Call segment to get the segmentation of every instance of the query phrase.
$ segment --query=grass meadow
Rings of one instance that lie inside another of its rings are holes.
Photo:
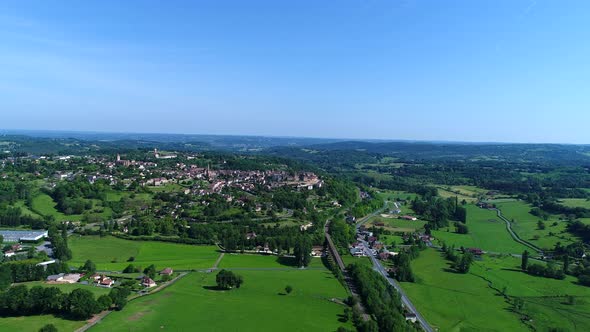
[[[288,257],[279,257],[272,255],[241,254],[226,253],[218,266],[220,268],[234,268],[238,269],[251,268],[272,269],[273,268],[298,268],[294,258]],[[313,257],[309,266],[310,268],[325,268],[320,257]]]
[[[52,324],[61,332],[74,331],[86,324],[86,321],[75,321],[63,319],[52,315],[39,315],[35,316],[5,317],[0,317],[0,331],[37,331],[47,324]]]
[[[122,311],[112,313],[89,331],[151,331],[158,330],[181,331],[203,330],[212,331],[334,331],[341,326],[352,328],[352,323],[339,323],[339,318],[345,309],[343,305],[335,303],[331,299],[336,298],[342,300],[348,296],[345,290],[329,271],[292,269],[285,271],[242,271],[236,272],[244,277],[244,283],[241,288],[228,291],[217,290],[215,286],[215,274],[191,273],[161,292],[134,300]],[[285,295],[284,289],[288,284],[294,288],[291,294]]]
[[[469,234],[456,234],[453,226],[447,228],[443,228],[433,232],[433,236],[438,240],[443,241],[448,245],[454,245],[457,247],[476,247],[488,251],[503,253],[521,253],[528,248],[514,241],[507,230],[505,222],[499,219],[495,211],[480,208],[474,205],[467,205],[467,220],[466,224],[469,230]]]
[[[75,235],[70,237],[68,242],[73,255],[70,265],[75,266],[82,265],[88,259],[92,260],[99,270],[120,271],[131,263],[136,266],[146,267],[153,263],[159,270],[168,267],[181,270],[204,269],[212,267],[220,254],[215,246],[201,246],[150,241],[131,241],[108,236],[102,238],[98,236],[83,236]],[[130,257],[136,258],[133,262],[127,262]]]
[[[404,289],[429,323],[443,331],[530,331],[529,327],[520,321],[521,315],[511,312],[512,304],[498,291],[506,287],[506,293],[510,298],[517,297],[524,299],[524,313],[533,320],[527,324],[538,331],[545,331],[555,327],[563,327],[567,331],[584,330],[585,326],[590,326],[590,288],[578,286],[573,278],[568,277],[564,280],[558,280],[531,276],[519,271],[520,259],[507,256],[493,257],[486,255],[480,261],[476,261],[468,274],[459,274],[452,272],[448,263],[437,250],[429,249],[422,252],[419,258],[411,263],[417,279],[416,283],[401,283]],[[573,305],[566,304],[566,295],[575,295],[575,301]]]
[[[55,208],[56,204],[50,196],[46,194],[39,194],[33,198],[32,203],[32,210],[37,213],[44,216],[53,216],[56,221],[63,221],[67,220],[72,221],[78,221],[82,219],[82,215],[66,215],[60,212]]]
[[[580,207],[588,209],[590,209],[590,200],[585,199],[573,198],[570,198],[566,199],[559,199],[560,203],[568,207]]]
[[[514,220],[513,229],[520,237],[542,248],[553,248],[557,242],[561,242],[564,246],[576,240],[575,237],[565,231],[567,225],[565,221],[561,221],[557,216],[551,216],[548,220],[544,221],[546,227],[543,231],[537,227],[537,222],[542,219],[529,213],[532,207],[524,201],[510,200],[495,203],[508,220]]]

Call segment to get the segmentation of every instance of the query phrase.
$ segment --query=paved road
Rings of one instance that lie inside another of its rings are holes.
[[[371,253],[368,248],[368,243],[362,239],[362,242],[364,246],[365,254],[371,259],[374,269],[384,277],[389,283],[392,286],[398,291],[401,297],[402,302],[405,308],[410,312],[415,314],[418,321],[423,329],[428,332],[434,332],[434,330],[416,308],[412,303],[399,284],[395,279],[391,278],[379,260],[376,259]]]
[[[427,332],[433,332],[435,331],[429,324],[412,303],[409,298],[405,293],[397,281],[389,277],[388,273],[381,263],[371,254],[368,243],[366,241],[362,240],[364,247],[365,254],[371,259],[374,269],[384,277],[399,293],[403,304],[406,309],[411,312],[415,314],[417,320],[420,324],[423,329]],[[363,218],[356,224],[357,231],[363,223],[364,223],[370,218],[382,212],[387,206],[387,200],[382,208]]]

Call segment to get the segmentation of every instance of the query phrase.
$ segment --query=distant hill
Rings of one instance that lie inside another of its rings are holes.
[[[357,156],[366,158],[387,156],[404,161],[430,161],[434,160],[447,161],[483,161],[520,162],[543,163],[572,164],[590,164],[590,145],[532,144],[480,143],[440,143],[418,142],[378,142],[346,141],[326,144],[314,144],[302,148],[296,147],[277,147],[268,149],[266,153],[284,157],[289,157],[313,161],[318,159],[333,158],[346,152],[348,158],[352,158],[351,152],[355,152]]]
[[[122,144],[126,146],[135,146],[148,147],[153,145],[158,146],[162,149],[166,148],[179,147],[182,149],[192,146],[195,150],[207,150],[214,149],[221,150],[240,151],[244,152],[251,151],[258,151],[272,147],[281,146],[304,146],[316,144],[323,144],[343,141],[338,139],[282,137],[248,136],[218,135],[191,135],[177,134],[137,133],[110,133],[88,132],[44,131],[18,130],[2,130],[0,133],[0,140],[9,136],[52,139],[56,142],[62,142],[70,140],[79,142],[83,144],[91,142]],[[168,147],[163,146],[164,143],[168,144]]]

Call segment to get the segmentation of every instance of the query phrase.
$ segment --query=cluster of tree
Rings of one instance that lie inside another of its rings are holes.
[[[539,204],[538,209],[539,209],[549,214],[562,214],[567,216],[570,215],[576,218],[590,218],[590,209],[585,208],[581,207],[569,207],[559,203],[555,200],[548,198],[550,199],[546,199]],[[533,211],[530,212],[533,213]]]
[[[411,255],[403,251],[397,255],[393,257],[393,262],[395,267],[393,275],[398,281],[407,282],[414,282],[415,278],[410,264],[411,260]]]
[[[538,264],[528,264],[526,271],[529,275],[538,276],[549,278],[557,279],[561,280],[565,278],[565,274],[563,270],[558,268],[553,264],[550,263],[546,265]]]
[[[367,199],[364,199],[354,205],[351,209],[351,214],[355,217],[359,218],[367,215],[378,209],[383,208],[383,200],[377,197],[373,194],[371,194],[371,197]]]
[[[53,251],[54,257],[62,261],[67,261],[71,259],[72,253],[68,246],[67,238],[68,234],[66,225],[64,224],[61,225],[61,230],[59,230],[55,224],[54,224],[49,227],[48,232],[48,237],[53,247]]]
[[[7,316],[38,315],[45,314],[52,314],[61,316],[70,319],[88,319],[94,314],[109,308],[112,304],[111,298],[107,295],[102,295],[96,300],[93,293],[85,289],[76,289],[68,294],[62,293],[58,287],[48,287],[36,286],[29,289],[24,285],[19,285],[12,287],[0,294],[0,314]]]
[[[456,229],[456,233],[461,234],[468,234],[468,226],[465,224],[460,222],[456,222],[455,225]]]
[[[462,254],[460,255],[457,254],[457,251],[454,245],[448,246],[444,243],[443,244],[442,249],[446,259],[451,261],[453,264],[453,268],[458,272],[464,274],[468,273],[473,262],[474,258],[473,254],[463,248],[461,249]]]
[[[239,288],[243,283],[243,277],[225,269],[221,269],[216,276],[216,284],[219,289],[224,289]]]
[[[355,241],[356,235],[356,231],[354,226],[350,225],[340,218],[336,218],[330,222],[329,231],[330,235],[335,246],[343,253],[347,250],[350,244]]]
[[[0,204],[0,226],[9,227],[29,226],[34,229],[41,229],[45,227],[46,223],[44,220],[27,215],[23,214],[21,207],[14,207],[8,206],[2,207]]]
[[[27,201],[31,199],[31,189],[27,182],[19,179],[19,177],[10,177],[6,179],[0,179],[0,206],[5,205],[10,205],[15,204],[18,200],[22,200]]]
[[[102,201],[106,201],[106,192],[111,188],[108,184],[102,181],[97,181],[93,184],[90,183],[82,177],[78,177],[72,181],[65,181],[59,182],[53,190],[48,193],[56,203],[56,208],[60,211],[67,215],[76,214],[82,214],[84,211],[92,209],[92,201],[89,199],[97,199]]]
[[[323,197],[328,195],[341,204],[342,206],[349,207],[356,203],[359,199],[356,186],[354,183],[340,179],[330,178],[325,178],[325,185],[318,189],[317,192],[318,195]]]
[[[352,264],[347,268],[363,302],[365,307],[369,314],[376,318],[376,322],[372,323],[363,323],[358,319],[354,319],[359,331],[382,331],[386,332],[399,331],[415,331],[414,327],[407,323],[403,314],[403,309],[399,293],[379,274],[368,266],[357,264]]]
[[[297,192],[290,188],[286,187],[282,187],[274,190],[273,189],[272,202],[278,209],[294,209],[301,210],[309,206],[308,205],[307,198],[309,194],[307,191]]]
[[[412,209],[424,219],[429,220],[432,229],[439,229],[437,228],[448,226],[449,219],[455,220],[465,224],[466,220],[466,209],[458,203],[457,198],[449,198],[445,199],[434,196],[424,196],[421,198],[416,197],[411,203]]]
[[[574,266],[571,270],[571,274],[577,277],[578,279],[579,284],[590,287],[590,260],[588,259],[583,259],[578,265]]]
[[[586,244],[590,243],[590,225],[587,225],[578,220],[577,220],[568,224],[567,228],[568,232],[580,237]]]
[[[293,253],[298,266],[301,267],[307,267],[311,261],[312,242],[309,236],[305,234],[301,234],[296,238]]]
[[[26,260],[10,261],[6,261],[0,265],[0,290],[5,289],[13,283],[20,282],[43,280],[47,275],[65,272],[69,272],[70,270],[67,264],[63,262],[58,262],[48,265],[46,270],[41,266],[38,265],[39,261],[34,259],[24,259]]]

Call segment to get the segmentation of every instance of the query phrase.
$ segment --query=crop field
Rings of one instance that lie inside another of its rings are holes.
[[[505,217],[510,220],[514,220],[513,229],[519,236],[542,248],[553,248],[558,241],[565,245],[576,240],[573,236],[565,231],[567,223],[559,220],[556,216],[552,216],[545,222],[546,227],[544,230],[538,229],[537,222],[542,219],[529,213],[531,209],[530,205],[522,201],[511,200],[511,201],[496,202],[497,207],[500,209]]]
[[[469,234],[460,234],[454,233],[454,227],[449,227],[449,232],[444,228],[437,231],[433,231],[433,235],[437,240],[444,241],[448,246],[453,244],[457,247],[463,246],[466,247],[477,247],[487,251],[506,253],[521,253],[528,248],[514,241],[508,232],[505,223],[497,217],[496,212],[480,208],[474,205],[467,205],[467,225],[469,229]]]
[[[590,288],[578,286],[572,277],[559,280],[531,276],[519,271],[520,259],[507,256],[493,257],[485,254],[481,261],[476,261],[468,274],[458,274],[449,270],[449,264],[439,252],[429,249],[422,252],[419,258],[411,263],[417,279],[417,283],[402,283],[403,287],[419,310],[423,312],[429,322],[443,331],[475,330],[480,331],[528,331],[528,327],[519,321],[520,316],[511,311],[512,305],[498,292],[505,287],[507,296],[522,298],[525,302],[524,313],[532,319],[531,325],[539,331],[544,331],[554,327],[562,327],[566,330],[578,330],[583,326],[590,324]],[[575,295],[575,301],[573,305],[566,304],[565,295]]]
[[[146,267],[151,264],[155,265],[158,270],[167,267],[171,267],[175,269],[204,269],[212,267],[219,255],[215,246],[201,246],[150,241],[135,241],[120,239],[109,236],[103,238],[96,236],[76,236],[69,237],[69,246],[73,254],[70,264],[74,266],[81,265],[88,259],[92,260],[99,270],[120,271],[131,263],[136,266]],[[128,262],[130,257],[136,258],[133,262]]]
[[[123,311],[113,312],[90,331],[150,331],[162,329],[172,331],[188,331],[202,326],[207,331],[334,331],[340,326],[352,327],[351,323],[340,323],[339,318],[345,307],[330,300],[334,298],[343,299],[347,297],[346,289],[327,271],[294,269],[287,271],[239,271],[245,280],[241,288],[228,291],[217,290],[215,286],[215,274],[191,273],[163,291],[156,294],[140,298],[129,303]],[[288,284],[294,288],[291,294],[285,295],[284,289]]]
[[[584,199],[559,199],[560,203],[568,207],[579,207],[583,208],[590,209],[590,200]]]

